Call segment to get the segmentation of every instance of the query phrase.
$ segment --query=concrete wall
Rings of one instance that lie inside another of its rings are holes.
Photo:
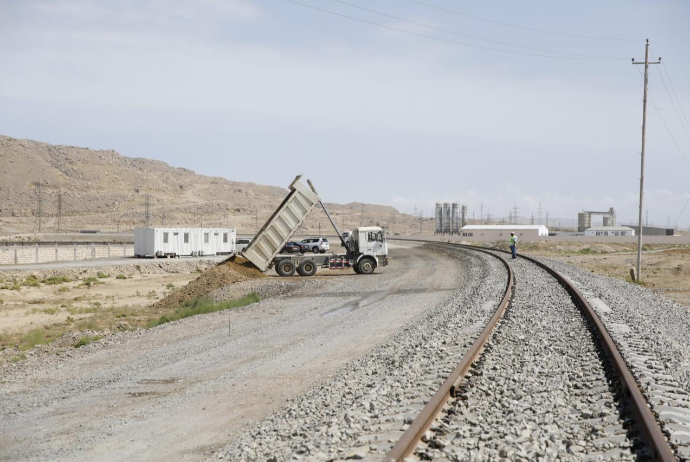
[[[72,245],[32,245],[28,246],[18,245],[13,245],[0,247],[0,265],[28,264],[53,262],[58,261],[67,261],[86,260],[113,257],[125,257],[134,255],[134,244],[74,244]]]

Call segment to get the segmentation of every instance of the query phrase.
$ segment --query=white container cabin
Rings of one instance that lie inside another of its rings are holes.
[[[169,257],[215,255],[229,255],[235,253],[236,230],[225,228],[166,228],[147,227],[143,228],[135,228],[135,257]]]

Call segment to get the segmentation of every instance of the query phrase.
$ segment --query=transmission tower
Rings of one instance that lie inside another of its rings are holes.
[[[541,225],[542,223],[542,206],[541,202],[539,202],[538,207],[538,223],[536,224]]]

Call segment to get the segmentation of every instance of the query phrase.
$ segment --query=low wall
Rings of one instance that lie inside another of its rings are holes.
[[[130,257],[134,255],[134,243],[90,244],[74,244],[70,245],[37,245],[12,245],[0,247],[0,265],[9,265],[43,263],[62,261],[73,261],[99,259],[111,257]]]

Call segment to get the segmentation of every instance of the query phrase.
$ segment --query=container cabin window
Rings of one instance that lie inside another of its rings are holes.
[[[163,234],[163,243],[167,244],[169,241],[169,237],[168,239],[169,233],[165,232]]]
[[[184,243],[187,244],[189,243],[189,233],[184,233],[183,237],[184,239]]]
[[[223,243],[228,243],[228,233],[223,233]]]
[[[204,243],[207,244],[209,243],[209,233],[204,233]]]

